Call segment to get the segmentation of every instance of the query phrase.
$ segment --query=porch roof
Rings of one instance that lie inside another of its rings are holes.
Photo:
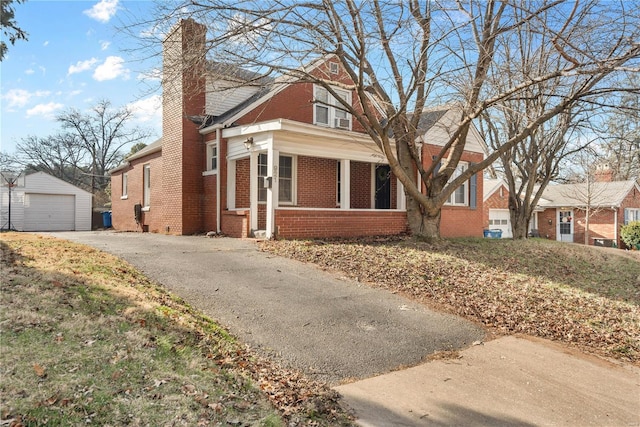
[[[377,146],[368,135],[363,133],[330,128],[284,119],[277,119],[268,121],[222,129],[222,137],[228,139],[229,144],[228,153],[228,159],[238,159],[249,155],[244,143],[250,137],[253,141],[253,150],[266,150],[270,145],[284,153],[304,155],[327,158],[346,159],[376,163],[387,163],[386,159]]]

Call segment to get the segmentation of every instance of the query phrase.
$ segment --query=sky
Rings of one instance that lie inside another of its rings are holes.
[[[59,132],[61,127],[55,120],[56,115],[73,108],[85,113],[102,100],[109,100],[114,108],[129,107],[134,113],[133,124],[153,132],[147,143],[152,142],[161,135],[161,109],[159,80],[149,77],[152,70],[158,68],[157,59],[143,61],[141,52],[131,50],[134,41],[120,30],[124,22],[130,22],[131,18],[148,16],[154,4],[150,1],[101,0],[93,1],[28,0],[20,5],[13,2],[17,26],[28,33],[28,41],[19,40],[13,45],[7,42],[9,49],[0,66],[0,151],[13,154],[17,143],[29,136],[45,137]]]

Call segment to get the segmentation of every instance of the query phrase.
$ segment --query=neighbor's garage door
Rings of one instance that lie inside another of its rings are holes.
[[[498,229],[502,230],[502,238],[508,238],[512,237],[512,233],[510,221],[510,217],[509,210],[497,209],[489,209],[489,229]]]
[[[62,231],[75,230],[75,195],[30,194],[25,194],[24,209],[24,231]]]

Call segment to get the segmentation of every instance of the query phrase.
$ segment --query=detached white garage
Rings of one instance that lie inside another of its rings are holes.
[[[11,224],[9,224],[9,194],[7,186],[3,186],[0,191],[0,223],[3,229],[12,228],[19,231],[86,231],[91,229],[92,195],[88,192],[43,172],[38,172],[26,176],[22,185],[15,187],[11,190]]]
[[[512,238],[512,230],[510,217],[510,213],[508,209],[489,209],[489,229],[502,231],[502,238]]]

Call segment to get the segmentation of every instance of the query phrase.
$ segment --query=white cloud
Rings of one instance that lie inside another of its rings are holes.
[[[121,76],[124,80],[129,78],[130,70],[124,68],[124,61],[121,57],[115,56],[110,56],[106,58],[105,62],[97,67],[96,68],[93,75],[93,78],[98,81],[112,80]]]
[[[155,95],[148,98],[142,99],[128,104],[127,106],[133,113],[138,122],[143,122],[156,121],[157,123],[161,123],[162,113],[162,99],[160,95]]]
[[[49,45],[49,41],[48,40],[44,42],[43,45],[45,47]]]
[[[108,49],[111,43],[112,42],[106,41],[101,41],[101,50],[103,50],[103,51]]]
[[[42,97],[50,95],[50,91],[40,91],[30,92],[26,90],[22,89],[10,89],[6,94],[1,97],[8,101],[7,111],[15,111],[16,108],[21,108],[26,106],[32,98],[38,97]]]
[[[147,81],[161,81],[162,77],[162,70],[158,68],[157,68],[152,69],[152,70],[138,74],[137,78],[138,80]]]
[[[54,114],[57,110],[61,109],[65,106],[63,104],[52,102],[45,104],[39,104],[30,109],[26,111],[26,117],[42,116],[49,119],[53,118]]]
[[[35,72],[32,68],[28,68],[30,69],[25,70],[25,74],[30,75],[34,74]]]
[[[69,66],[68,73],[68,75],[78,73],[92,69],[94,65],[99,61],[95,58],[91,58],[91,59],[83,61],[79,61],[74,65]]]
[[[118,0],[102,0],[86,11],[82,12],[91,18],[103,23],[107,23],[117,12]]]

